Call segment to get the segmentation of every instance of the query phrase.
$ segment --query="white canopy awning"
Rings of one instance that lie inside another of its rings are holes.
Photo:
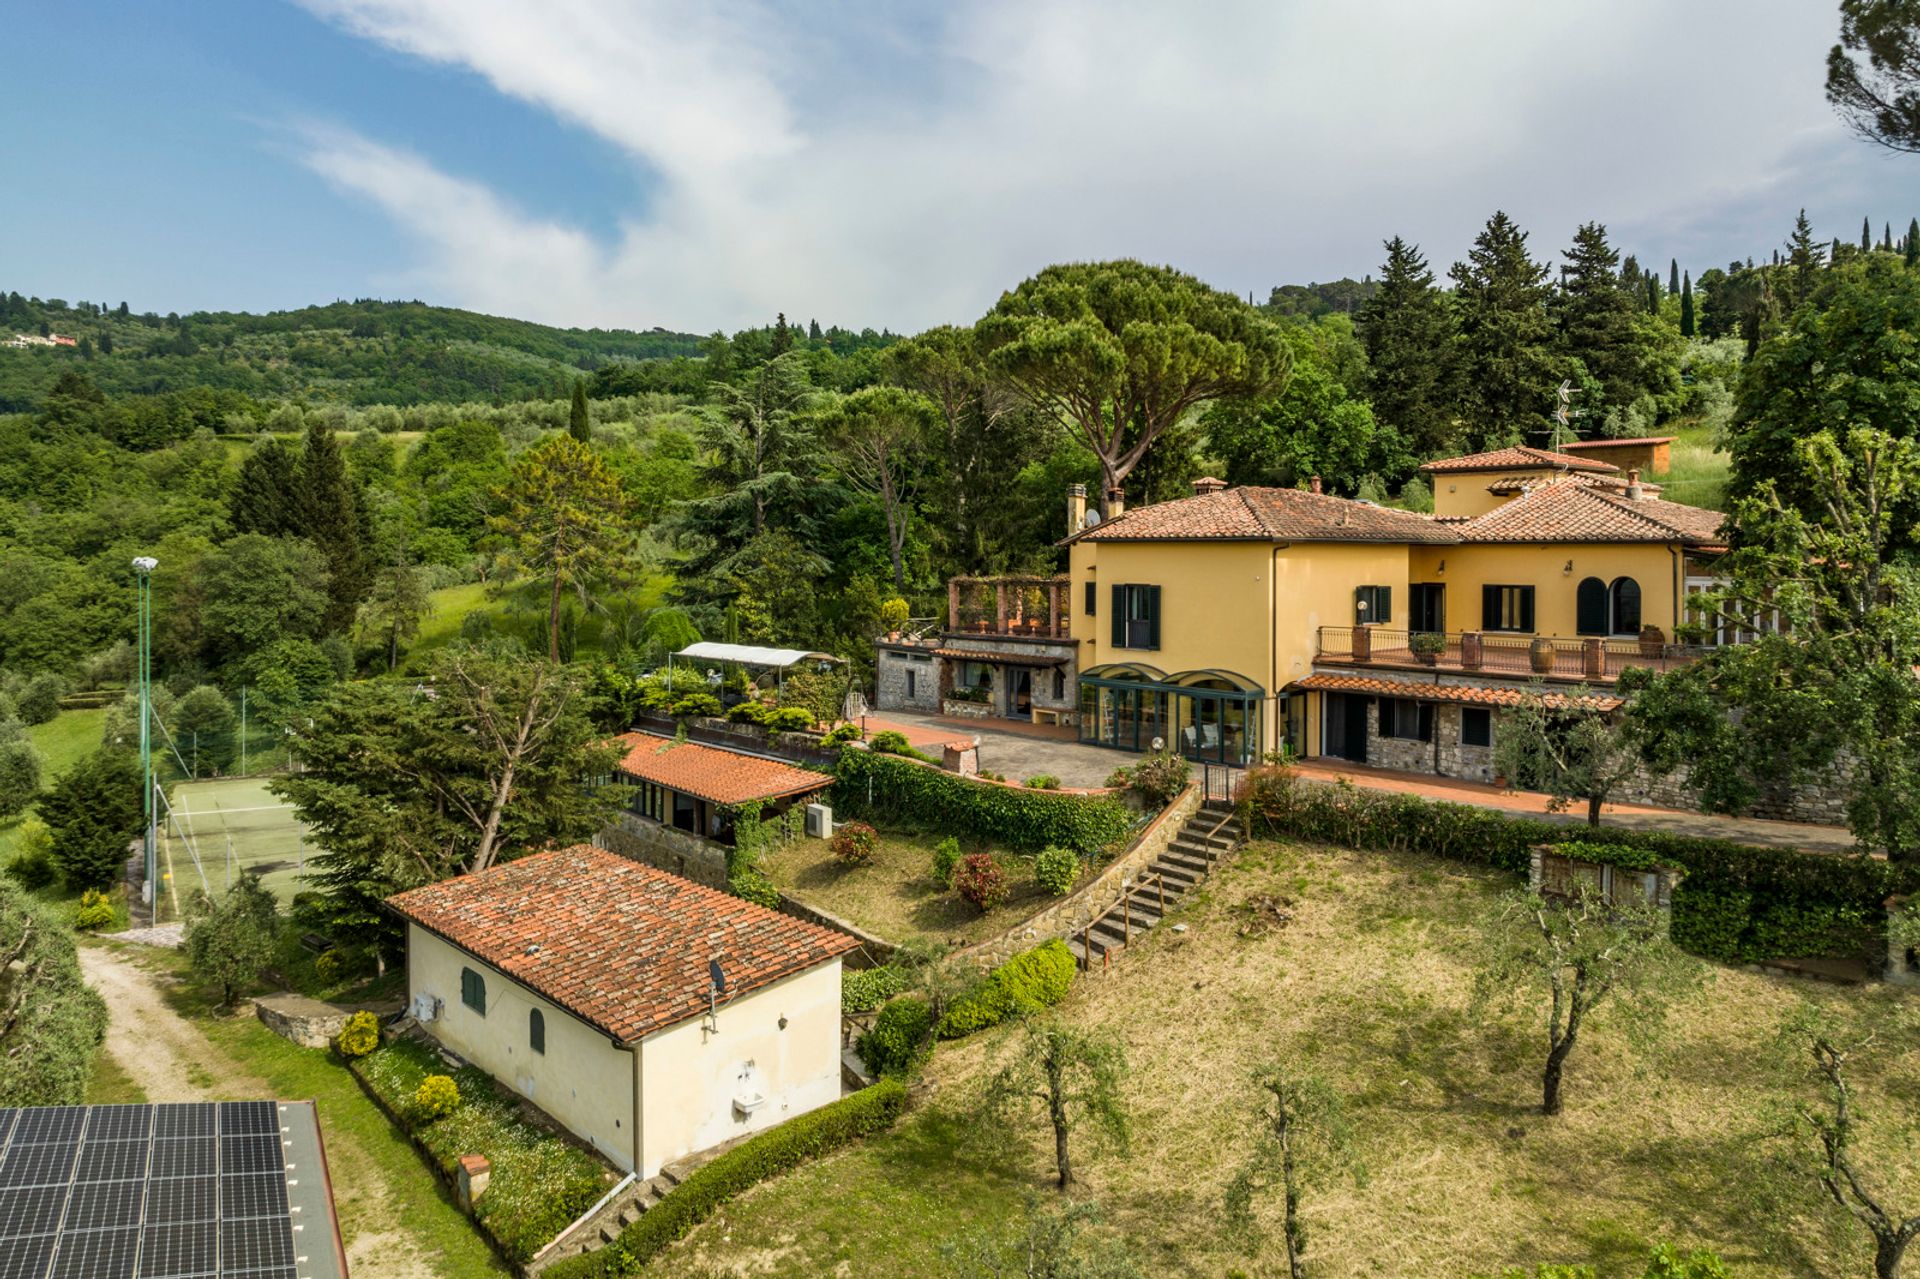
[[[783,669],[802,661],[810,660],[838,663],[844,660],[831,654],[810,651],[708,641],[702,641],[689,645],[672,656],[696,660],[730,662],[776,669]]]

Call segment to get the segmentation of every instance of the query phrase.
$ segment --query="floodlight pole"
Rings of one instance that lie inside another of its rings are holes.
[[[157,816],[151,746],[151,573],[158,566],[155,558],[142,556],[131,561],[136,574],[140,735],[140,752],[143,772],[144,862],[143,902],[149,906],[149,923],[157,923],[158,898],[156,884]]]

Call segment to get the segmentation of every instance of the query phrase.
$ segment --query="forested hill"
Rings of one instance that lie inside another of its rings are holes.
[[[698,335],[655,330],[565,329],[414,302],[352,301],[272,313],[202,312],[182,316],[133,313],[124,302],[116,305],[24,297],[16,292],[0,292],[0,412],[24,411],[39,405],[61,372],[82,366],[90,380],[108,394],[155,393],[197,387],[243,392],[257,399],[299,399],[317,403],[414,405],[423,403],[513,400],[566,394],[572,379],[615,363],[699,355],[703,339]],[[16,335],[73,337],[73,346],[9,345]]]

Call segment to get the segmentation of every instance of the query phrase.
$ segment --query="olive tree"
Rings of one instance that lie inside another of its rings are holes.
[[[1258,1129],[1254,1151],[1229,1183],[1225,1197],[1226,1218],[1230,1228],[1258,1252],[1265,1238],[1254,1217],[1254,1200],[1263,1191],[1277,1189],[1282,1193],[1283,1243],[1291,1279],[1303,1279],[1308,1235],[1299,1209],[1303,1192],[1331,1173],[1346,1172],[1364,1185],[1366,1172],[1355,1153],[1343,1099],[1322,1077],[1270,1063],[1255,1070],[1253,1080],[1261,1095],[1252,1112]]]
[[[1069,1152],[1069,1137],[1075,1129],[1091,1129],[1125,1150],[1130,1130],[1127,1107],[1121,1089],[1128,1070],[1123,1044],[1110,1034],[1081,1031],[1050,1020],[1029,1021],[1013,1055],[989,1080],[986,1093],[988,1115],[1005,1122],[1016,1120],[1039,1110],[1045,1114],[1054,1139],[1057,1185],[1062,1191],[1076,1183]]]
[[[218,900],[197,889],[189,905],[184,946],[191,968],[199,977],[222,988],[222,1007],[231,1007],[237,995],[258,980],[272,958],[279,923],[277,902],[254,872],[246,872]]]
[[[1514,787],[1542,791],[1549,796],[1549,811],[1564,811],[1577,801],[1585,804],[1589,826],[1599,827],[1602,807],[1615,790],[1637,770],[1640,757],[1629,726],[1617,715],[1617,700],[1596,697],[1583,687],[1570,694],[1546,693],[1533,687],[1502,717],[1494,748],[1494,767]]]

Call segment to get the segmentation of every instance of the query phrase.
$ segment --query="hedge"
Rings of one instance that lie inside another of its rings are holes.
[[[942,1039],[959,1038],[1013,1017],[1055,1005],[1066,997],[1077,971],[1076,960],[1064,941],[1056,938],[1018,955],[991,971],[985,979],[950,1004],[937,1031]]]
[[[699,1168],[629,1226],[607,1247],[559,1262],[542,1273],[554,1279],[599,1279],[632,1274],[733,1198],[769,1178],[892,1125],[905,1109],[908,1088],[897,1079],[886,1079],[835,1103],[796,1117],[725,1152]]]
[[[1920,869],[1857,856],[1821,855],[1667,832],[1591,828],[1505,814],[1495,810],[1337,784],[1306,783],[1278,769],[1259,769],[1250,776],[1244,801],[1249,830],[1337,844],[1368,851],[1416,852],[1526,875],[1533,844],[1600,843],[1687,872],[1672,896],[1671,938],[1679,946],[1703,957],[1737,963],[1797,957],[1857,957],[1875,965],[1884,951],[1885,898],[1920,890]]]
[[[840,753],[831,800],[837,814],[879,819],[889,826],[918,826],[1023,852],[1037,852],[1052,844],[1091,854],[1125,839],[1133,827],[1133,816],[1122,801],[1110,795],[1083,795],[1019,788],[966,778],[943,769],[873,751],[849,749]]]

